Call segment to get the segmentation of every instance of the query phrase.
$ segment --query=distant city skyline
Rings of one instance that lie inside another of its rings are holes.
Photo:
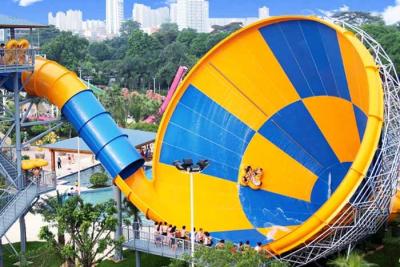
[[[48,13],[48,23],[63,31],[70,31],[93,40],[100,40],[120,34],[120,28],[123,21],[130,20],[136,21],[141,25],[141,29],[148,33],[152,33],[158,30],[162,24],[171,22],[177,24],[180,30],[187,28],[193,29],[199,32],[211,32],[214,26],[222,26],[236,22],[246,25],[269,16],[269,8],[265,6],[258,8],[258,16],[254,17],[240,18],[210,18],[209,0],[177,0],[176,3],[172,3],[168,6],[156,8],[154,9],[141,3],[134,3],[132,9],[132,17],[123,19],[124,7],[124,0],[101,0],[106,2],[106,20],[83,20],[83,12],[80,10],[74,10],[70,9],[65,12],[59,11],[53,15],[53,11]]]
[[[395,23],[400,21],[400,0],[366,0],[362,1],[356,0],[332,0],[328,1],[312,0],[297,0],[283,1],[261,0],[241,1],[243,0],[209,0],[210,17],[226,18],[231,17],[257,17],[257,8],[261,6],[267,6],[272,10],[271,15],[299,14],[308,15],[314,14],[319,15],[340,10],[368,11],[383,15],[387,23]],[[27,1],[17,0],[2,0],[2,9],[0,13],[14,17],[27,19],[33,22],[42,23],[47,23],[47,15],[49,12],[66,11],[70,9],[83,11],[83,20],[105,20],[105,2],[97,0],[70,0],[66,1],[50,0],[31,0]],[[124,18],[131,17],[132,7],[134,3],[139,3],[156,8],[167,6],[167,0],[125,0],[124,11]]]

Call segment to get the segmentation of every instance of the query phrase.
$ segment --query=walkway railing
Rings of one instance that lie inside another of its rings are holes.
[[[130,249],[139,251],[155,255],[176,259],[181,258],[185,254],[190,254],[191,240],[187,239],[167,237],[159,234],[154,231],[154,226],[141,226],[137,227],[130,226],[132,227],[123,227],[123,235],[126,242],[122,245],[125,247]],[[201,246],[206,246],[200,243],[195,243],[195,249]],[[221,239],[212,238],[214,245]]]
[[[0,213],[0,237],[6,233],[6,232],[11,226],[21,215],[25,213],[32,203],[36,197],[43,193],[45,193],[55,189],[56,187],[56,177],[55,173],[51,172],[52,173],[44,173],[38,178],[32,178],[26,179],[27,183],[23,190],[7,198],[5,205],[1,208]]]
[[[4,73],[5,72],[14,72],[22,70],[33,69],[35,62],[35,57],[37,53],[37,49],[0,49],[0,72]]]

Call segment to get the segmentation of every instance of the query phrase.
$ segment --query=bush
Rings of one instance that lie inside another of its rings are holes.
[[[30,159],[29,155],[22,155],[22,160],[29,160]]]
[[[92,185],[92,187],[96,188],[100,187],[104,187],[108,186],[107,181],[108,183],[108,177],[105,173],[97,172],[99,173],[94,173],[90,178],[90,182]]]
[[[139,130],[151,132],[157,132],[159,126],[156,124],[151,124],[140,122],[136,123],[132,123],[127,126],[127,128],[137,130]]]

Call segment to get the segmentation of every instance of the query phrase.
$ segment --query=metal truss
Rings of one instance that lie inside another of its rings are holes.
[[[371,234],[376,233],[387,220],[390,213],[390,207],[392,198],[396,192],[398,183],[400,160],[400,99],[399,95],[400,85],[399,79],[394,66],[391,60],[380,44],[364,31],[357,27],[344,22],[330,18],[324,18],[354,33],[373,56],[376,64],[379,68],[384,92],[384,122],[380,144],[365,178],[351,199],[340,212],[338,216],[317,234],[300,247],[278,258],[280,260],[296,266],[301,266],[338,251],[347,248],[350,253],[353,244]]]

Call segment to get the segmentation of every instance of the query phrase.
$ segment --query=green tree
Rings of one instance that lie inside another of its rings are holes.
[[[104,187],[108,186],[108,177],[105,173],[99,172],[92,174],[90,178],[90,182],[94,188]]]
[[[374,15],[368,12],[354,11],[347,11],[345,12],[336,12],[332,17],[346,22],[353,25],[359,26],[367,24],[384,24],[383,20],[381,16]]]
[[[364,30],[380,43],[392,60],[395,65],[398,73],[400,69],[400,29],[395,26],[389,26],[381,24],[367,24],[362,26],[363,31]]]
[[[51,223],[57,225],[57,228],[69,235],[70,239],[66,241],[64,245],[60,245],[55,238],[55,235],[50,227],[46,226],[41,227],[39,235],[40,239],[46,240],[48,249],[54,249],[60,253],[63,258],[72,262],[75,258],[84,267],[90,267],[99,263],[113,252],[115,248],[121,246],[123,240],[114,240],[111,235],[115,230],[118,223],[115,215],[117,211],[114,202],[111,201],[95,205],[89,203],[85,203],[78,195],[70,198],[60,207],[56,210],[57,216],[51,219]]]
[[[43,198],[39,201],[33,206],[32,211],[34,214],[38,214],[42,215],[45,222],[50,223],[49,226],[57,230],[57,242],[59,246],[65,245],[65,237],[63,231],[57,227],[58,225],[54,223],[57,217],[57,210],[61,209],[64,202],[67,196],[56,191],[56,196],[51,197]]]
[[[90,44],[88,48],[89,55],[98,61],[103,61],[111,58],[111,50],[109,46],[104,42],[94,42]]]
[[[153,36],[161,45],[165,46],[170,44],[174,42],[177,38],[179,34],[178,25],[173,23],[165,23],[163,24],[162,24],[159,30],[153,34]]]
[[[68,68],[77,71],[79,66],[82,65],[82,62],[88,61],[87,54],[88,56],[88,49],[89,43],[87,39],[80,37],[69,32],[62,32],[50,41],[42,46],[42,50],[46,55],[48,59],[54,60]]]
[[[141,212],[140,211],[135,205],[125,198],[124,197],[123,204],[123,208],[128,217],[129,218],[132,218],[132,224],[133,232],[137,238],[139,238],[138,235],[139,234],[138,230],[140,229],[140,225],[142,224],[142,220],[140,216]],[[128,218],[128,220],[129,222],[130,220]]]
[[[121,26],[121,31],[120,29],[121,36],[123,39],[127,38],[131,35],[134,30],[136,30],[140,29],[140,23],[137,22],[132,20],[128,20],[124,22],[123,22]]]
[[[101,96],[100,99],[101,102],[104,106],[106,110],[110,112],[112,116],[115,120],[119,126],[124,127],[126,126],[126,124],[128,113],[127,107],[128,103],[123,97],[121,93],[121,89],[116,86],[114,86],[107,89],[104,95]]]
[[[353,252],[348,257],[345,255],[340,256],[328,262],[328,266],[341,267],[360,267],[377,266],[376,264],[370,263],[365,260],[363,256],[357,253]]]
[[[213,247],[199,246],[196,249],[194,255],[194,260],[195,266],[200,267],[216,266],[223,267],[229,267],[233,266],[236,267],[259,266],[289,267],[288,264],[275,261],[268,258],[265,254],[257,252],[253,249],[241,252],[237,252],[233,244],[228,242],[223,249],[217,249]],[[173,261],[169,266],[172,267],[185,266],[185,262],[190,262],[191,260],[190,255],[185,254],[182,259]]]

